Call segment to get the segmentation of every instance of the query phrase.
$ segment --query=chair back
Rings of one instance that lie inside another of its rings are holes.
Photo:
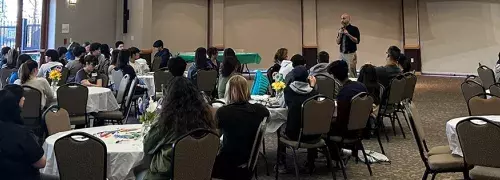
[[[477,82],[478,84],[482,84],[482,80],[480,79],[481,78],[475,75],[467,75],[465,80],[464,81],[464,82],[470,80]]]
[[[155,72],[160,69],[160,67],[162,59],[161,57],[157,56],[158,57],[154,57],[151,67],[151,71],[154,72]]]
[[[418,146],[420,156],[426,167],[426,169],[430,167],[427,160],[428,154],[427,145],[426,145],[424,129],[423,128],[419,113],[416,107],[414,102],[410,103],[404,103],[405,108],[404,109],[405,113],[406,113],[409,120],[410,127],[413,133],[416,144],[417,142],[417,148]]]
[[[368,93],[362,93],[358,94],[352,98],[351,102],[349,118],[348,129],[350,131],[361,130],[365,128],[373,107],[374,100],[373,99]]]
[[[172,179],[194,180],[207,179],[211,179],[212,170],[218,151],[220,143],[219,136],[210,130],[202,129],[198,129],[192,131],[181,137],[172,145],[173,149],[173,156],[172,163],[173,175]]]
[[[25,101],[22,110],[22,117],[25,119],[40,119],[42,113],[41,112],[42,107],[41,103],[42,99],[42,94],[38,89],[28,86],[23,86]]]
[[[160,70],[156,70],[158,71],[154,71],[154,76],[155,92],[162,92],[162,89],[168,85],[173,77],[173,75],[168,71]]]
[[[102,87],[106,87],[105,88],[109,87],[109,76],[103,73],[101,74],[100,75],[99,73],[98,78],[102,80]]]
[[[125,76],[123,76],[121,80],[115,82],[120,82],[115,84],[115,88],[117,88],[116,99],[118,104],[122,104],[123,102],[123,100],[127,91],[128,86],[130,81],[130,77],[127,73]],[[116,86],[117,84],[120,86]]]
[[[384,96],[385,86],[379,83],[380,89],[379,90],[379,94],[380,102],[382,102]]]
[[[469,115],[473,116],[490,115],[500,115],[500,97],[496,96],[492,94],[478,94],[468,100]],[[483,98],[483,96],[491,96],[488,98]]]
[[[64,109],[69,112],[70,117],[73,116],[81,116],[86,115],[86,111],[89,91],[88,88],[82,85],[75,83],[69,83],[58,88],[57,93],[57,99],[59,107]]]
[[[471,80],[465,80],[461,85],[461,87],[462,93],[466,102],[471,98],[479,94],[481,94],[485,93],[485,90],[482,85],[475,81]],[[485,98],[484,96],[483,98]]]
[[[302,105],[302,135],[319,135],[328,133],[330,129],[330,125],[334,114],[335,108],[335,101],[323,95],[317,95],[306,100]]]
[[[482,117],[471,117],[466,119],[459,122],[456,127],[458,137],[466,164],[474,165],[498,168],[500,168],[500,156],[496,153],[500,148],[500,139],[498,138],[500,135],[500,127],[497,123]]]
[[[67,131],[71,130],[71,127],[70,120],[68,112],[64,109],[60,108],[56,105],[52,105],[51,107],[47,108],[47,109],[43,114],[43,121],[45,122],[46,128],[46,132],[48,136],[61,132]]]
[[[74,132],[58,139],[54,145],[54,149],[57,160],[57,166],[59,170],[59,175],[60,179],[83,180],[105,180],[107,175],[107,147],[103,141],[89,134],[82,132]]]
[[[267,126],[267,121],[268,117],[265,117],[261,123],[260,124],[256,132],[256,134],[254,140],[254,141],[247,165],[247,167],[251,173],[249,174],[253,174],[259,155],[259,150],[261,146],[262,142],[264,138],[265,131]]]
[[[488,88],[492,85],[496,83],[494,72],[492,69],[486,66],[482,65],[480,65],[477,70],[479,76],[482,81],[482,84],[484,88]]]
[[[197,75],[197,86],[199,90],[199,91],[208,92],[212,92],[214,89],[217,82],[217,71],[213,70],[198,70]]]
[[[403,95],[405,91],[406,85],[406,78],[402,75],[400,75],[392,79],[390,85],[388,89],[389,90],[388,95],[387,104],[394,104],[398,103],[402,101]]]
[[[500,83],[496,83],[494,84],[489,87],[490,93],[496,96],[500,96]]]
[[[124,75],[122,71],[120,70],[114,70],[114,68],[111,72],[111,79],[114,85],[112,86],[114,86],[113,90],[117,91],[117,90],[120,85],[122,79]]]
[[[132,102],[132,98],[134,94],[138,84],[138,79],[136,78],[134,78],[131,82],[127,95],[126,97],[125,95],[125,100],[123,104],[122,102],[122,113],[125,118],[128,119],[128,115],[130,114],[131,104]]]
[[[11,74],[16,71],[17,71],[17,69],[13,69],[1,68],[0,71],[0,89],[3,89],[8,83],[8,79],[9,79]]]
[[[58,82],[57,86],[61,86],[65,84],[66,84],[67,80],[69,76],[69,72],[68,68],[64,67],[62,67],[61,72],[61,78]]]
[[[323,74],[319,74],[315,76],[316,80],[316,86],[315,88],[317,92],[326,96],[332,99],[336,98],[335,97],[335,88],[336,84],[334,79]]]
[[[404,76],[406,80],[405,87],[405,88],[402,99],[405,100],[412,100],[414,93],[417,81],[417,78],[415,74],[411,73],[405,73]]]

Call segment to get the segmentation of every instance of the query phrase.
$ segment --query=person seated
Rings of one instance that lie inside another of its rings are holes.
[[[500,51],[498,54],[498,59],[494,68],[495,74],[495,79],[498,81],[496,82],[500,82]]]
[[[247,81],[242,75],[235,75],[229,79],[226,94],[226,106],[220,107],[217,111],[215,116],[218,123],[218,127],[223,136],[222,146],[216,159],[213,170],[212,177],[220,179],[249,179],[253,174],[249,173],[247,168],[242,168],[248,161],[250,157],[256,134],[260,124],[265,117],[269,117],[270,114],[266,107],[260,104],[249,104],[250,93]]]
[[[85,65],[82,69],[78,71],[75,78],[75,82],[88,87],[102,87],[102,80],[95,71],[98,63],[98,59],[96,56],[92,55],[86,55],[84,59]]]
[[[144,138],[144,151],[145,157],[144,161],[151,162],[147,171],[145,179],[172,179],[172,166],[173,153],[172,144],[180,137],[193,130],[200,128],[214,130],[216,127],[210,107],[205,101],[197,89],[195,85],[190,82],[187,78],[181,77],[174,77],[171,82],[170,86],[167,86],[166,93],[161,105],[161,109],[158,117],[151,126],[151,128]]]
[[[99,66],[98,71],[99,73],[107,75],[108,71],[107,71],[110,65],[111,57],[112,56],[110,51],[110,47],[106,44],[101,44],[99,48],[100,48],[100,51],[103,58],[104,56],[104,59],[101,63],[101,60]]]
[[[119,52],[122,50],[116,50],[116,49],[112,51],[111,60],[110,64],[108,68],[108,76],[110,77],[112,76],[112,72],[113,70],[116,66],[118,59]],[[112,79],[111,77],[110,79]]]
[[[320,51],[318,55],[317,64],[312,67],[311,67],[309,71],[311,76],[314,76],[320,74],[325,75],[332,78],[334,77],[329,73],[328,74],[329,59],[329,55],[327,52],[323,51]]]
[[[159,60],[160,60],[160,67],[158,68],[162,68],[167,67],[169,59],[170,59],[171,55],[169,49],[165,48],[162,40],[158,40],[154,42],[153,47],[153,48],[157,50],[157,52],[154,57],[154,61]]]
[[[387,58],[386,60],[387,62],[385,66],[382,66],[376,67],[376,72],[378,80],[385,88],[386,89],[388,88],[392,79],[397,76],[401,74],[401,70],[399,66],[398,61],[400,58],[402,54],[401,55],[401,51],[398,47],[394,46],[391,46],[387,51]]]
[[[228,81],[233,75],[237,74],[237,72],[236,72],[238,68],[237,66],[238,64],[237,60],[234,57],[230,56],[226,58],[225,58],[223,62],[221,72],[218,81],[218,98],[225,98],[226,88],[227,90],[226,85]]]
[[[312,88],[316,85],[316,79],[308,74],[307,70],[305,66],[297,66],[289,73],[293,74],[292,81],[289,85],[285,87],[284,92],[284,100],[286,105],[288,109],[287,122],[280,128],[285,131],[280,133],[284,137],[290,140],[296,141],[299,139],[300,131],[302,124],[302,106],[303,102],[319,93]],[[281,174],[286,171],[285,164],[285,158],[283,155],[286,151],[284,144],[278,142],[278,152],[280,152],[278,155],[278,170]],[[310,168],[314,166],[314,160],[318,151],[313,149],[308,149],[307,164]],[[302,142],[307,142],[314,143],[320,140],[321,135],[304,135],[300,138]]]
[[[138,48],[134,47],[130,47],[129,50],[131,55],[129,65],[135,70],[136,74],[142,74],[148,72],[150,70],[146,60],[141,58],[140,56],[140,52],[141,52]]]
[[[236,67],[238,67],[237,71],[238,73],[242,73],[243,71],[243,67],[237,57],[235,51],[231,48],[226,48],[223,53],[223,56],[224,60],[225,58],[230,56],[235,58],[238,62],[238,66]]]
[[[54,92],[52,90],[48,81],[43,77],[37,77],[36,75],[38,72],[38,64],[37,62],[32,60],[28,60],[28,61],[22,64],[19,70],[19,79],[15,81],[15,84],[19,85],[28,86],[32,87],[40,91],[42,94],[41,104],[42,108],[50,106],[52,103],[56,102],[56,100],[54,96]]]
[[[24,104],[23,89],[17,85],[7,85],[4,90],[0,90],[0,104],[3,106],[0,109],[0,157],[0,172],[3,179],[44,179],[40,174],[39,169],[44,168],[46,164],[46,159],[44,152],[35,135],[30,129],[25,127],[23,121],[21,114],[21,111]]]
[[[88,42],[85,42],[82,44],[82,48],[83,46],[86,50],[86,54],[88,54],[92,51],[90,51],[90,47],[91,43],[87,41]]]
[[[220,69],[220,64],[218,60],[217,61],[218,56],[218,52],[217,48],[213,47],[211,47],[207,49],[207,54],[210,61],[209,62],[210,66],[211,65],[218,73]]]
[[[15,49],[10,49],[6,55],[6,59],[5,64],[3,64],[2,68],[9,69],[15,69],[17,65],[18,55],[19,57],[19,52]]]
[[[215,68],[211,66],[209,62],[211,60],[207,59],[206,49],[202,47],[200,47],[196,50],[195,55],[195,62],[188,70],[188,77],[196,86],[197,72],[200,70],[212,70]]]
[[[398,63],[400,67],[401,70],[402,68],[402,73],[407,73],[411,71],[411,63],[409,59],[407,59],[407,57],[403,54],[401,54],[398,60]]]
[[[303,56],[298,54],[297,54],[293,56],[292,56],[291,60],[293,69],[294,68],[299,66],[303,66],[305,67],[306,62]],[[286,78],[285,79],[284,81],[286,85],[288,85],[293,82],[293,79],[291,78],[295,77],[293,76],[292,71],[286,75],[284,75],[282,76]]]
[[[187,64],[183,58],[178,56],[169,60],[168,65],[168,69],[171,74],[175,77],[183,77],[186,69]]]
[[[77,72],[81,70],[84,67],[85,63],[84,59],[85,55],[85,48],[80,46],[78,46],[74,48],[72,53],[74,54],[74,60],[71,61],[65,66],[68,70],[68,76],[67,83],[71,83],[76,82],[75,80]]]
[[[64,67],[68,62],[68,61],[65,56],[65,55],[68,51],[68,49],[66,47],[62,46],[57,49],[57,50],[59,54],[59,63],[60,61],[63,65]]]
[[[271,71],[267,72],[267,76],[270,80],[271,85],[274,81],[275,80],[271,78],[274,77],[274,74],[279,72],[281,68],[281,65],[283,61],[288,59],[288,50],[285,48],[279,48],[275,54],[274,59],[274,63],[271,69]]]
[[[102,54],[101,49],[102,44],[98,43],[99,42],[94,42],[88,46],[89,48],[89,53],[86,55],[92,55],[98,58],[98,62],[97,67],[104,63],[106,59],[106,57]]]
[[[120,50],[124,49],[125,44],[124,43],[123,41],[117,41],[115,44],[115,48],[116,50]]]
[[[56,50],[52,49],[50,49],[45,52],[45,61],[46,63],[41,65],[37,75],[37,77],[46,77],[50,71],[54,69],[56,67],[63,67],[63,64],[59,62],[59,54]]]
[[[28,61],[28,60],[32,60],[31,56],[30,56],[27,54],[22,54],[18,57],[16,69],[18,69],[19,70],[22,64]],[[18,78],[19,80],[19,76],[18,71],[14,71],[9,78],[9,84],[13,84]]]
[[[293,69],[292,61],[290,60],[285,59],[283,60],[282,61],[280,65],[280,70],[277,72],[279,73],[284,77],[286,77]],[[292,57],[292,59],[297,55],[297,54]]]
[[[375,118],[377,117],[378,111],[379,106],[381,101],[380,91],[380,87],[379,83],[377,79],[376,71],[374,66],[370,64],[365,64],[367,65],[362,66],[357,81],[364,84],[369,94],[373,99],[374,100],[372,113],[370,118],[367,124],[367,128],[370,129],[374,129],[375,127]],[[365,131],[365,137],[369,137],[370,136],[369,131]]]
[[[70,42],[72,43],[68,46],[68,50],[66,54],[64,55],[67,61],[70,61],[75,60],[75,56],[74,56],[73,52],[75,48],[81,46],[79,43],[75,42]]]
[[[130,56],[130,51],[127,49],[124,50],[121,50],[118,55],[118,60],[115,68],[113,69],[116,71],[122,71],[123,75],[129,75],[130,80],[136,79],[137,75],[133,67],[130,65],[128,64],[131,54]],[[142,87],[142,81],[137,87],[135,90],[134,95],[141,95],[148,91],[147,90],[147,89]]]
[[[9,47],[2,47],[0,54],[0,68],[3,67],[4,63],[5,65],[7,61],[7,53],[12,49]]]

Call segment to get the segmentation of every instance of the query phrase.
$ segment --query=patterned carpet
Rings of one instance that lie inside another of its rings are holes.
[[[467,115],[466,106],[460,91],[460,84],[463,80],[462,78],[446,77],[419,76],[415,94],[414,101],[421,115],[429,147],[448,144],[445,132],[445,125],[448,120],[453,118]],[[365,165],[361,163],[356,164],[352,157],[348,163],[347,168],[347,174],[349,179],[357,180],[364,179],[392,179],[396,180],[411,179],[421,179],[425,168],[423,163],[420,158],[416,144],[406,123],[402,123],[407,136],[406,140],[397,129],[398,136],[393,136],[392,130],[388,128],[390,140],[389,144],[383,139],[383,144],[387,155],[392,164],[372,164],[373,176],[370,176],[368,171]],[[258,169],[259,179],[274,179],[274,173],[272,169],[276,160],[276,145],[277,143],[275,134],[268,134],[266,137],[266,149],[271,172],[271,176],[266,176],[264,161],[259,160]],[[324,158],[320,158],[316,163],[317,171],[311,176],[307,174],[301,174],[301,179],[332,179],[331,174],[328,172]],[[462,179],[462,173],[448,173],[446,174],[439,174],[435,179]],[[376,139],[364,141],[365,148],[379,152],[380,150]],[[296,179],[293,173],[287,174],[280,174],[279,179]],[[299,166],[303,165],[306,157],[306,153],[299,153]],[[293,161],[289,156],[287,161],[289,172],[293,172]],[[337,173],[337,178],[342,179],[342,174],[340,170]]]

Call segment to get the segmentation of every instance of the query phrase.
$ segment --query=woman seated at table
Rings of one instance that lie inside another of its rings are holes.
[[[16,67],[19,54],[19,52],[15,49],[10,49],[7,53],[5,59],[5,64],[3,64],[1,68],[10,69],[15,69]]]
[[[42,97],[41,102],[42,108],[46,106],[50,106],[55,100],[54,93],[48,82],[45,78],[41,77],[37,77],[38,72],[39,72],[38,68],[38,64],[37,62],[32,60],[28,60],[28,61],[22,64],[19,70],[20,77],[21,78],[17,80],[16,79],[15,84],[32,87],[38,90],[42,93]]]
[[[140,74],[148,72],[150,70],[146,60],[141,58],[140,55],[140,51],[139,49],[135,47],[130,47],[129,50],[131,55],[129,64],[134,69],[136,74]]]
[[[267,72],[267,77],[273,77],[274,74],[279,72],[281,68],[281,64],[284,60],[288,59],[288,50],[285,48],[279,48],[275,54],[274,59],[274,63],[270,71]],[[273,83],[274,81],[274,79],[270,79],[270,82]]]
[[[46,163],[46,158],[44,154],[44,151],[38,143],[36,137],[31,130],[25,127],[21,115],[21,109],[24,105],[23,88],[17,85],[7,85],[4,90],[0,90],[0,104],[3,106],[0,109],[0,157],[0,172],[2,179],[43,179],[41,180],[48,179],[39,173],[39,169],[45,167]]]
[[[82,69],[78,71],[75,78],[75,82],[88,87],[102,87],[102,80],[95,71],[98,63],[98,59],[96,56],[92,55],[88,55],[84,57],[85,65]]]
[[[32,60],[31,56],[30,56],[27,54],[21,54],[18,58],[16,68],[19,70],[22,65],[23,64],[29,60]],[[18,71],[14,71],[9,78],[9,84],[13,84],[19,77]]]
[[[236,71],[238,68],[238,64],[237,60],[233,57],[229,56],[230,57],[225,58],[222,65],[221,73],[219,77],[218,84],[218,96],[219,98],[223,98],[225,97],[226,89],[226,85],[228,81],[233,75],[237,73]]]
[[[113,69],[116,71],[122,71],[123,75],[129,75],[131,81],[137,77],[136,72],[132,66],[128,64],[130,57],[130,51],[127,49],[124,50],[121,50],[118,55],[118,60],[115,68]],[[143,94],[148,90],[144,88],[139,85],[138,86],[135,90],[135,93],[136,95]]]
[[[172,160],[173,156],[172,145],[177,138],[191,131],[199,128],[210,129],[215,129],[215,123],[209,106],[205,101],[195,86],[187,79],[183,77],[174,77],[171,82],[170,86],[167,87],[165,99],[162,101],[161,110],[159,117],[152,125],[148,133],[144,138],[144,146],[145,160],[151,162],[150,167],[144,179],[172,179]]]
[[[237,68],[238,67],[236,71],[239,73],[242,73],[243,69],[243,67],[237,57],[235,51],[231,48],[226,48],[223,53],[223,58],[225,59],[226,57],[230,57],[230,56],[235,58],[236,59],[238,63],[238,64]]]
[[[56,50],[52,49],[50,49],[45,52],[45,63],[41,65],[37,75],[37,77],[46,77],[46,76],[50,70],[51,71],[54,67],[63,67],[63,65],[60,61],[59,63],[59,54]]]
[[[197,82],[196,84],[197,71],[202,70],[213,70],[214,68],[211,64],[209,59],[207,57],[207,52],[205,48],[201,47],[197,49],[195,53],[195,62],[188,70],[188,77],[196,86]]]
[[[302,105],[304,101],[318,94],[313,88],[316,84],[316,79],[309,75],[305,66],[296,66],[291,72],[293,75],[292,79],[292,83],[284,89],[284,97],[285,103],[288,108],[287,123],[283,126],[285,127],[284,132],[285,133],[281,132],[282,136],[294,141],[298,140],[300,133],[300,129],[302,126],[301,114],[302,110]],[[281,152],[278,155],[279,160],[278,169],[281,173],[282,172],[286,171],[285,164],[285,157],[282,155],[287,151],[282,143],[278,143],[278,152]],[[310,168],[314,168],[314,160],[318,151],[314,149],[308,149],[307,166]],[[321,135],[304,135],[300,138],[302,142],[307,142],[314,143],[318,141],[321,137]]]
[[[218,123],[218,127],[221,131],[223,136],[222,147],[220,150],[215,162],[212,176],[215,178],[224,179],[247,179],[253,175],[249,173],[246,168],[240,168],[248,162],[258,128],[264,117],[268,117],[270,114],[266,107],[260,104],[249,104],[250,94],[247,81],[242,75],[235,75],[229,79],[226,94],[226,102],[228,105],[219,108],[216,113],[216,119]]]
[[[220,65],[219,61],[217,61],[218,56],[218,52],[217,48],[213,47],[211,47],[207,49],[207,55],[210,61],[211,62],[209,62],[212,67],[214,67],[214,68],[218,73],[220,69]]]
[[[65,67],[68,69],[68,76],[67,83],[70,83],[75,82],[75,78],[77,73],[84,67],[85,63],[84,59],[86,50],[85,49],[84,47],[78,46],[73,49],[73,54],[75,59],[67,63]]]

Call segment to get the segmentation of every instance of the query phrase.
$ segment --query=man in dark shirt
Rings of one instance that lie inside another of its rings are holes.
[[[357,45],[360,41],[360,33],[357,27],[350,24],[350,16],[347,14],[343,14],[341,17],[341,22],[342,26],[339,30],[338,35],[336,41],[339,46],[340,44],[340,58],[348,63],[349,77],[356,77],[357,74],[356,71],[357,56],[356,53],[357,49]]]
[[[154,42],[153,47],[158,51],[155,55],[154,61],[155,60],[161,60],[160,67],[161,68],[167,67],[169,58],[170,58],[171,54],[167,48],[164,48],[164,45],[162,40],[158,40]]]
[[[83,85],[88,87],[92,87],[94,86],[98,87],[102,87],[102,81],[94,71],[95,70],[98,63],[97,57],[96,57],[92,55],[89,55],[85,57],[85,65],[82,69],[78,71],[75,77],[75,82]]]

